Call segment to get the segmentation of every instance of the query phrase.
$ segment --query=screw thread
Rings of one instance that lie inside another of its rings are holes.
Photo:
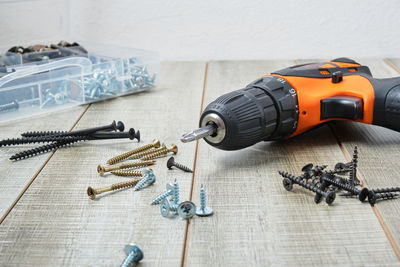
[[[141,158],[141,160],[148,160],[156,158],[161,156],[165,156],[169,151],[170,153],[170,149],[166,148],[163,148],[159,150],[158,151],[147,155]]]
[[[294,183],[299,185],[309,190],[319,194],[325,197],[327,196],[327,193],[321,190],[317,187],[309,184],[301,179],[300,177],[296,177],[293,175],[287,172],[279,171],[279,174],[284,177],[289,179]]]
[[[66,131],[28,131],[30,132],[25,132],[21,134],[21,136],[26,137],[34,137],[50,135],[64,135],[70,132]]]
[[[116,184],[111,185],[112,190],[114,190],[130,187],[135,185],[139,183],[142,179],[140,178],[141,179],[136,179],[128,181],[121,182]]]
[[[85,140],[74,140],[70,141],[64,140],[66,141],[60,141],[49,144],[28,150],[20,152],[10,157],[10,160],[18,160],[28,158],[37,155],[54,150],[63,147],[68,146],[72,144],[78,142],[83,141]]]
[[[123,262],[121,266],[122,267],[127,267],[131,266],[134,262],[135,256],[136,258],[136,253],[133,251],[131,251],[127,256]]]
[[[135,185],[134,190],[137,191],[143,188],[147,182],[150,178],[151,177],[147,176],[142,179]]]
[[[343,184],[335,180],[330,178],[326,175],[323,175],[321,178],[321,179],[326,181],[330,184],[332,184],[338,187],[339,188],[357,195],[360,193],[360,190],[351,185],[345,184]]]
[[[127,176],[131,177],[130,176],[138,177],[142,176],[142,175],[141,171],[134,171],[124,170],[126,171],[122,170],[118,170],[116,171],[112,171],[111,173],[117,176],[122,176],[129,177]]]
[[[205,210],[206,206],[206,192],[203,186],[204,185],[201,185],[200,194],[200,208],[201,210]]]
[[[358,179],[356,177],[357,166],[358,160],[358,148],[356,145],[354,148],[353,157],[351,163],[349,167],[350,167],[350,172],[349,177],[350,185],[354,186],[354,180]]]
[[[0,147],[2,146],[6,146],[23,144],[36,143],[45,142],[66,141],[73,141],[88,140],[88,137],[84,136],[38,136],[40,137],[35,137],[17,138],[7,139],[0,141]]]
[[[149,144],[144,146],[143,146],[133,150],[127,152],[120,155],[114,157],[108,160],[107,163],[111,165],[121,161],[131,156],[140,152],[148,150],[156,146],[156,144]]]
[[[166,147],[163,143],[161,148],[153,149],[151,149],[137,153],[133,155],[126,159],[131,160],[138,159],[142,158],[147,155],[157,152],[165,148],[166,148]]]
[[[161,201],[168,197],[169,196],[173,194],[173,191],[171,190],[169,190],[159,195],[155,198],[153,200],[151,204],[153,205],[161,203]]]
[[[192,173],[193,171],[189,168],[186,166],[175,162],[174,166],[175,165],[178,169],[184,170],[183,171]]]
[[[376,194],[376,199],[389,199],[394,198],[398,196],[398,194],[395,194],[390,192],[386,192],[384,193],[380,193]]]
[[[173,201],[176,206],[179,205],[179,196],[180,194],[179,189],[179,185],[176,179],[175,180],[174,185],[174,189],[173,193],[174,193],[173,197]]]
[[[370,190],[373,191],[375,193],[381,193],[396,192],[400,192],[400,187],[393,187],[389,188],[382,188],[374,189]]]

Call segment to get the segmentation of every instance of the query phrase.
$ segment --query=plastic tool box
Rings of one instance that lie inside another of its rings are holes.
[[[142,50],[107,46],[85,46],[63,47],[61,51],[47,51],[22,54],[16,54],[8,52],[0,56],[0,121],[4,121],[41,114],[74,106],[108,99],[123,95],[139,92],[155,86],[159,71],[159,53]]]

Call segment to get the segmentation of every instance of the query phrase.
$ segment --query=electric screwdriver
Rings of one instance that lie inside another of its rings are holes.
[[[395,130],[400,132],[400,77],[383,79],[373,78],[369,68],[347,58],[338,58],[328,62],[304,64],[294,66],[277,71],[259,78],[242,89],[225,94],[221,96],[207,106],[201,116],[199,124],[200,128],[183,135],[180,141],[187,142],[202,138],[212,146],[225,150],[235,150],[245,148],[262,141],[266,141],[290,138],[313,128],[322,123],[334,120],[345,120],[377,125]]]

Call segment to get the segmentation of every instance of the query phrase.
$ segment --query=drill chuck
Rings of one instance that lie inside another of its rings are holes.
[[[266,76],[255,81],[247,86],[243,89],[231,92],[223,95],[207,106],[202,115],[199,123],[201,128],[192,132],[208,132],[203,136],[205,141],[211,145],[224,150],[235,150],[245,148],[261,141],[273,140],[288,136],[296,129],[298,112],[297,98],[296,91],[282,78],[275,76]],[[188,141],[189,133],[181,139]]]

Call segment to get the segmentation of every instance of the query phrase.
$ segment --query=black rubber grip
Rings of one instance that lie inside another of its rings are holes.
[[[213,143],[204,138],[211,145],[224,150],[235,150],[247,147],[264,140],[272,140],[281,138],[289,135],[296,129],[298,117],[298,113],[297,94],[290,84],[280,77],[272,76],[267,76],[253,82],[243,89],[228,93],[220,97],[208,105],[202,115],[200,121],[200,125],[205,116],[210,113],[217,114],[224,122],[226,130],[225,138],[220,143]]]
[[[395,78],[381,79],[369,79],[373,85],[374,89],[374,103],[373,124],[382,126],[396,131],[400,131],[400,77]]]

